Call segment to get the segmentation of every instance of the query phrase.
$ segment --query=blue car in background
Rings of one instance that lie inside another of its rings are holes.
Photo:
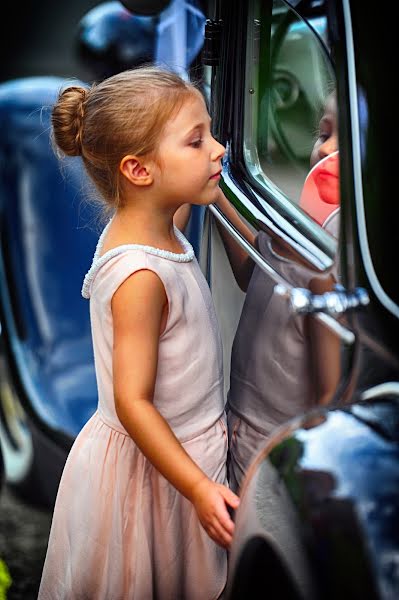
[[[96,242],[96,225],[88,204],[83,200],[84,188],[81,164],[76,159],[66,160],[61,166],[54,153],[49,139],[50,110],[64,81],[58,78],[41,77],[11,81],[0,86],[0,119],[2,135],[0,144],[1,244],[0,275],[1,283],[1,311],[3,358],[8,368],[3,370],[1,401],[3,451],[11,484],[29,486],[36,480],[33,492],[37,501],[49,502],[54,495],[65,457],[75,436],[92,413],[95,405],[95,380],[87,303],[80,297],[79,289]]]

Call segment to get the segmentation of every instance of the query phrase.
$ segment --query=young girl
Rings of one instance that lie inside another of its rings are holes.
[[[207,205],[216,200],[223,148],[211,135],[209,118],[203,98],[196,88],[173,74],[151,67],[122,72],[87,90],[72,86],[61,93],[52,115],[55,142],[66,155],[81,155],[87,171],[114,214],[100,237],[92,265],[84,281],[82,295],[89,299],[99,399],[97,411],[79,434],[70,453],[60,483],[39,594],[40,600],[211,600],[220,597],[226,581],[226,550],[231,542],[234,526],[227,509],[238,507],[238,499],[226,486],[227,435],[224,408],[221,340],[209,290],[188,242],[172,223],[175,212],[186,202]]]

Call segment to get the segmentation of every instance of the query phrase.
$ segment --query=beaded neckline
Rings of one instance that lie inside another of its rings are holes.
[[[93,258],[92,264],[84,279],[81,293],[83,297],[88,299],[90,296],[90,287],[99,269],[107,262],[116,256],[128,250],[141,250],[149,254],[177,262],[189,262],[193,260],[194,256],[194,251],[191,245],[182,233],[174,225],[174,232],[178,241],[184,251],[183,253],[176,253],[151,246],[140,244],[126,244],[118,246],[106,252],[100,256],[105,236],[111,223],[111,220],[106,226],[99,238]]]

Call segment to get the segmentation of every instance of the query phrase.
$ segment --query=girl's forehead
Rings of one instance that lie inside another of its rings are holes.
[[[171,133],[173,132],[184,133],[183,129],[189,127],[194,123],[194,125],[209,122],[209,115],[206,107],[205,102],[201,96],[193,93],[185,99],[177,113],[170,119],[165,128],[165,133]]]
[[[333,116],[335,117],[337,112],[337,107],[336,96],[335,91],[328,96],[325,106],[324,115]]]

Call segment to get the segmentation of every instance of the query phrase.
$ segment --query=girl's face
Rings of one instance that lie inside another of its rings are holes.
[[[214,139],[210,130],[210,118],[203,99],[196,94],[186,100],[179,112],[167,124],[160,140],[158,151],[158,158],[159,168],[155,181],[165,202],[170,202],[178,206],[184,203],[207,205],[216,201],[219,181],[222,168],[220,163],[226,149]]]
[[[318,137],[313,148],[310,159],[310,166],[312,167],[322,159],[338,150],[338,129],[337,114],[336,97],[335,93],[332,93],[327,100],[324,112],[319,124],[319,130]]]

